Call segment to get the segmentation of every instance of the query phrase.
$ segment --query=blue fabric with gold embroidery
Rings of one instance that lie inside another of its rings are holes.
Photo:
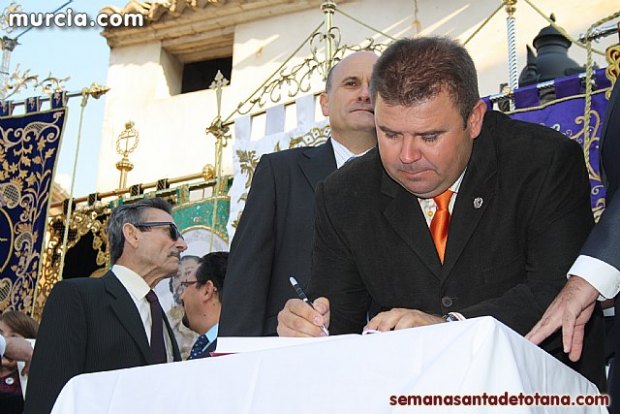
[[[0,117],[0,310],[13,309],[27,312],[31,310],[37,278],[40,269],[47,213],[51,196],[52,180],[66,117],[67,108],[61,108],[48,111],[28,113],[24,115],[8,117]]]
[[[594,214],[597,219],[605,208],[605,189],[601,180],[599,160],[599,148],[601,125],[608,101],[605,95],[612,83],[606,78],[604,69],[599,69],[594,72],[595,87],[591,98],[590,135],[587,143],[584,142],[585,122],[585,97],[582,84],[577,75],[570,76],[553,80],[556,99],[545,104],[541,104],[536,85],[515,89],[514,96],[516,110],[508,115],[512,118],[544,125],[563,133],[570,138],[578,142],[584,149],[584,154],[591,185],[591,206]]]

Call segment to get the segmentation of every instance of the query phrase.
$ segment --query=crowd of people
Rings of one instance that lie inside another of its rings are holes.
[[[479,95],[476,68],[466,49],[456,42],[439,36],[397,40],[380,57],[371,52],[355,52],[342,60],[329,71],[320,104],[330,122],[331,138],[319,147],[287,150],[263,156],[256,169],[250,192],[230,251],[181,257],[187,246],[173,219],[170,204],[156,197],[122,205],[113,210],[107,229],[112,267],[104,277],[64,280],[55,286],[46,302],[39,332],[35,322],[22,314],[6,312],[0,320],[0,352],[3,356],[2,378],[17,378],[14,360],[28,361],[24,370],[30,370],[25,402],[25,413],[48,413],[66,381],[79,374],[207,357],[216,349],[218,336],[322,336],[373,330],[385,331],[458,321],[479,316],[492,316],[571,366],[612,396],[611,413],[619,412],[620,390],[615,369],[606,379],[603,319],[599,300],[614,298],[620,289],[620,203],[613,200],[620,178],[620,103],[620,87],[616,83],[604,123],[602,163],[608,188],[607,209],[596,226],[590,208],[590,185],[582,151],[577,143],[550,128],[514,120],[485,106]],[[154,287],[162,280],[171,287],[174,303],[184,311],[164,313]],[[3,401],[20,395],[19,381],[5,381],[0,385]],[[293,275],[313,300],[313,307],[297,298],[288,280]],[[620,327],[611,334],[614,347],[620,345]],[[37,338],[35,350],[23,338]]]

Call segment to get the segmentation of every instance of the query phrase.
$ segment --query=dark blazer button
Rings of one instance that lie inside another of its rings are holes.
[[[447,296],[444,296],[441,300],[443,307],[448,308],[452,306],[453,304],[453,299]]]

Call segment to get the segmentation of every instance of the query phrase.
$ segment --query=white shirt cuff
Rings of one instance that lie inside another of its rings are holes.
[[[1,334],[0,337],[0,358],[3,356],[6,350],[6,342],[3,336]]]
[[[569,278],[573,275],[581,277],[593,286],[600,294],[598,300],[604,300],[614,298],[620,291],[620,271],[614,267],[603,261],[589,256],[580,255],[571,268],[568,273]]]

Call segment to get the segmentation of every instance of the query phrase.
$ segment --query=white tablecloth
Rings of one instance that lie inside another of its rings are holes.
[[[532,395],[597,395],[598,391],[593,384],[493,318],[487,317],[465,321],[364,336],[346,336],[330,341],[160,365],[81,375],[74,378],[63,388],[52,413],[266,413],[464,413],[564,413],[569,412],[606,413],[603,406],[580,407],[482,406],[429,406],[423,407],[394,405],[400,396],[452,395],[460,397],[483,394],[500,396],[506,393],[517,396],[521,393]]]

